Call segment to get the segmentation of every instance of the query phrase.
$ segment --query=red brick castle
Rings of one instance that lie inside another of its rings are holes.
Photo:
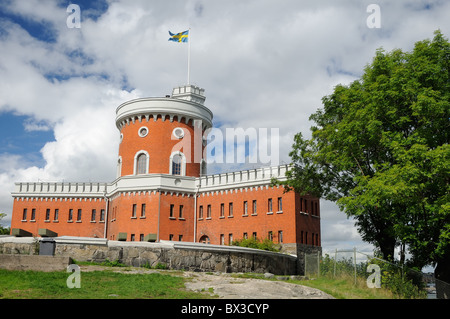
[[[288,166],[265,167],[223,174],[207,175],[205,153],[207,132],[212,126],[212,113],[204,104],[204,90],[191,85],[174,88],[172,95],[161,98],[141,98],[124,103],[117,108],[116,125],[120,132],[119,151],[117,165],[117,179],[110,183],[73,183],[21,182],[15,184],[11,232],[15,236],[73,236],[106,238],[110,240],[139,241],[152,241],[167,240],[227,244],[237,239],[255,237],[262,239],[267,238],[284,245],[297,244],[321,246],[319,199],[311,196],[302,196],[294,192],[283,193],[283,187],[271,186],[271,178],[284,179]]]

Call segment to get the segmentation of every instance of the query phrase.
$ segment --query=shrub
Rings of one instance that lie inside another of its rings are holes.
[[[234,240],[231,244],[231,245],[236,246],[252,248],[264,250],[269,251],[278,252],[281,250],[281,246],[268,239],[261,240],[257,238],[248,238],[246,239],[245,238],[238,240]]]

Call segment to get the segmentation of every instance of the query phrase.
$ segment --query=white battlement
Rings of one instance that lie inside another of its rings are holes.
[[[125,191],[126,192],[144,190],[158,190],[175,191],[185,193],[193,193],[196,191],[209,191],[222,190],[234,188],[269,185],[273,177],[279,180],[285,180],[285,175],[290,165],[280,165],[282,166],[265,167],[240,171],[204,176],[198,178],[174,176],[163,174],[154,174],[135,176],[128,176],[120,178],[112,183],[68,183],[46,182],[20,182],[15,184],[15,188],[12,197],[34,197],[38,196],[47,197],[102,197],[119,192]]]

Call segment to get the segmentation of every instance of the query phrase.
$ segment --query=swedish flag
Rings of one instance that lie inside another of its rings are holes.
[[[189,30],[183,32],[181,32],[177,34],[174,34],[169,31],[171,38],[169,38],[169,41],[180,42],[188,42],[189,32]]]

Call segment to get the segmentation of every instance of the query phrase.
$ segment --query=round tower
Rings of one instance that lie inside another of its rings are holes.
[[[204,89],[191,85],[174,88],[171,96],[167,96],[163,98],[142,98],[129,101],[122,104],[116,109],[116,125],[120,132],[119,156],[117,166],[117,177],[138,175],[157,174],[164,174],[197,177],[206,173],[206,163],[203,157],[205,145],[203,136],[206,129],[211,128],[213,115],[211,111],[203,105],[205,100]]]

